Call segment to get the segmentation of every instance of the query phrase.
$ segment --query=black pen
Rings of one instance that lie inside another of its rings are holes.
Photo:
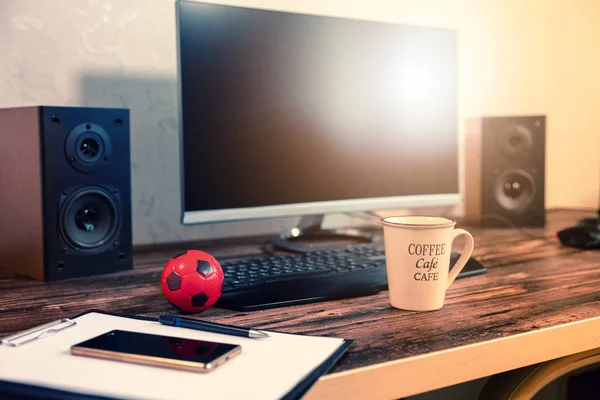
[[[158,319],[159,323],[170,326],[182,327],[192,329],[222,334],[245,337],[252,338],[266,338],[270,336],[264,332],[253,329],[238,327],[210,322],[184,318],[167,315],[161,315]]]

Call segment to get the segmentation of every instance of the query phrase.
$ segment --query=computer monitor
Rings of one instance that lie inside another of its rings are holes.
[[[179,1],[177,7],[183,195],[183,222],[187,224],[358,211],[456,205],[460,203],[458,180],[457,43],[455,31],[370,21]]]

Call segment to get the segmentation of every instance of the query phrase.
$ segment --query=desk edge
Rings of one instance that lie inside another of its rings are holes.
[[[322,399],[400,398],[429,391],[510,370],[589,350],[600,346],[600,317],[594,317],[585,320],[568,323],[491,340],[354,369],[323,376],[307,394],[305,400]]]

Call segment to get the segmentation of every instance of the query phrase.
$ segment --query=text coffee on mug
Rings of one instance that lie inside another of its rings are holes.
[[[435,310],[443,307],[446,291],[460,272],[472,254],[474,243],[471,234],[462,229],[454,229],[456,221],[447,218],[428,216],[394,216],[383,219],[386,266],[390,300],[391,306],[405,310],[424,311]],[[463,234],[466,238],[465,247],[451,272],[449,272],[452,243],[454,239]]]

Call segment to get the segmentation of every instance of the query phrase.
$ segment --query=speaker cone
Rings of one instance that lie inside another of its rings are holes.
[[[515,169],[500,174],[496,180],[494,186],[494,193],[497,203],[506,210],[516,212],[524,212],[532,203],[536,192],[535,182],[532,176],[525,171]]]
[[[531,131],[525,126],[518,124],[511,125],[498,136],[498,145],[500,150],[506,157],[513,158],[522,158],[528,155],[533,145],[533,136]]]
[[[79,190],[68,196],[62,206],[60,217],[60,230],[63,237],[70,246],[77,250],[91,252],[100,250],[113,241],[120,225],[120,215],[117,201],[109,191],[99,187],[88,187]]]

